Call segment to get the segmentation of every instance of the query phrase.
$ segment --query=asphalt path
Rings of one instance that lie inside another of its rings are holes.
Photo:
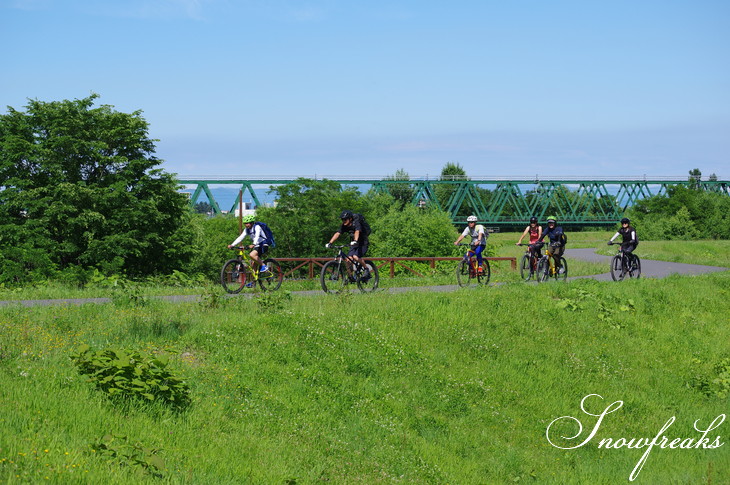
[[[641,259],[641,278],[663,278],[672,274],[695,275],[729,270],[723,267],[678,263]],[[18,305],[24,307],[60,305],[105,304],[111,302],[111,298],[85,298],[77,299],[17,300],[0,301],[0,306]],[[580,249],[566,249],[565,256],[570,266],[570,259],[574,259],[605,264],[607,271],[611,257],[597,254],[593,248],[582,248]],[[384,291],[391,293],[401,293],[415,291],[444,292],[453,291],[460,288],[456,285],[440,285],[438,286],[425,286],[390,288]],[[171,302],[195,302],[201,298],[197,295],[177,295],[171,296],[152,297]],[[609,271],[601,274],[587,276],[569,277],[569,280],[584,278],[589,278],[601,281],[612,281]],[[295,291],[299,295],[313,295],[322,294],[321,290]]]
[[[672,274],[691,275],[695,275],[728,270],[728,268],[721,267],[679,263],[651,260],[646,260],[641,257],[641,278],[661,278],[666,277]],[[594,248],[582,248],[580,249],[566,249],[565,256],[570,267],[570,260],[574,259],[605,264],[607,272],[602,274],[574,278],[590,278],[602,281],[613,281],[608,270],[610,267],[610,259],[614,256],[607,256],[596,254]]]

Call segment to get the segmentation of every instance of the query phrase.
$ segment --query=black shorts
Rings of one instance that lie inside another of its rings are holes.
[[[622,251],[626,253],[632,253],[635,248],[636,248],[636,244],[632,243],[622,243],[621,246]]]
[[[256,250],[259,256],[263,256],[267,251],[268,253],[269,245],[267,245],[261,244],[254,247],[253,250]]]
[[[365,256],[367,252],[369,246],[369,242],[365,242],[367,243],[359,244],[351,248],[348,253],[348,256],[356,256],[359,258],[361,258]]]

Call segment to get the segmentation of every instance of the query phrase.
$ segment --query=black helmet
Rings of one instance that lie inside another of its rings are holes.
[[[630,220],[627,218],[625,217],[621,219],[621,223],[623,224],[626,223],[626,224],[630,223]]]
[[[347,210],[343,210],[341,214],[340,219],[344,220],[348,219],[352,219],[354,217],[352,211]]]
[[[537,223],[538,221],[537,217],[533,216],[532,216],[529,221],[531,223]]]

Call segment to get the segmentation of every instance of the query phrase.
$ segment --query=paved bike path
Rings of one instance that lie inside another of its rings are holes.
[[[681,263],[677,263],[642,259],[642,278],[662,278],[673,274],[694,275],[729,270],[730,268]],[[24,307],[58,305],[104,304],[112,302],[111,298],[85,298],[81,299],[21,300],[0,301],[0,306],[20,305]],[[605,264],[608,269],[611,256],[597,255],[594,248],[580,248],[578,249],[566,249],[565,255],[570,269],[570,259],[577,259]],[[444,292],[453,291],[460,288],[456,285],[441,285],[437,286],[420,286],[391,288],[383,290],[392,293],[401,293],[413,291],[429,291]],[[176,295],[172,296],[149,297],[174,302],[194,302],[200,299],[200,295]],[[607,272],[603,274],[573,277],[567,278],[570,280],[582,278],[589,278],[601,281],[612,281],[611,274]],[[296,291],[295,294],[308,295],[322,294],[321,290],[309,290],[305,291]]]
[[[652,260],[648,260],[641,258],[641,277],[644,278],[661,278],[666,277],[672,274],[693,275],[722,271],[726,271],[730,268],[671,262]],[[565,256],[568,262],[568,266],[570,269],[570,259],[579,259],[585,261],[605,264],[607,269],[610,267],[610,261],[613,256],[606,256],[597,254],[593,248],[580,248],[578,249],[566,249]],[[595,275],[569,278],[567,279],[586,278],[595,279],[601,281],[612,281],[609,270],[605,273]],[[641,257],[641,253],[637,255]]]

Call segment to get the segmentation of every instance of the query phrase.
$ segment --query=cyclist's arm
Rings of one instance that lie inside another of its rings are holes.
[[[356,229],[354,232],[352,241],[359,242],[360,239],[359,239],[361,232],[360,230]]]
[[[563,246],[567,245],[567,239],[568,241],[567,235],[563,232],[561,236],[562,236],[562,244]]]
[[[529,230],[529,225],[528,225],[525,230],[524,230],[517,243],[519,245],[527,234]]]
[[[454,245],[458,245],[466,236],[468,233],[468,226],[460,235],[454,243]]]
[[[635,243],[637,241],[636,232],[635,230],[632,230],[631,235],[631,239],[630,243]]]
[[[620,236],[620,233],[618,232],[616,232],[612,238],[611,237],[610,242],[613,242],[616,238]]]
[[[338,230],[331,238],[329,242],[329,244],[331,244],[339,238],[341,234]]]
[[[236,246],[240,244],[245,238],[245,237],[249,235],[248,232],[247,228],[246,230],[243,231],[235,241],[230,244],[230,246]]]

